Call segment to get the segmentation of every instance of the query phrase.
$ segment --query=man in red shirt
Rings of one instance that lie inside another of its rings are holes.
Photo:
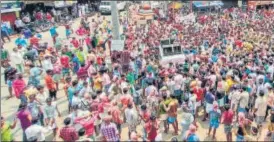
[[[145,124],[145,128],[147,135],[147,140],[150,141],[155,141],[155,139],[157,135],[157,131],[159,127],[156,120],[156,117],[152,115],[151,117],[150,115],[150,121],[149,121]]]
[[[203,101],[202,100],[204,97],[204,90],[201,88],[199,82],[195,87],[194,89],[193,87],[193,92],[196,96],[196,114],[195,114],[197,118],[198,114],[197,113],[199,112],[199,108],[201,105]]]
[[[33,34],[32,34],[30,39],[29,40],[29,41],[31,45],[35,45],[37,48],[39,45],[39,39]]]
[[[64,78],[66,76],[64,75],[69,75],[69,69],[70,67],[69,62],[70,60],[68,56],[67,55],[66,56],[64,52],[63,54],[60,59],[60,60],[62,67],[62,73]]]
[[[227,141],[232,141],[232,132],[231,132],[233,125],[232,127],[233,117],[234,113],[233,112],[230,108],[230,106],[231,105],[227,104],[224,106],[225,110],[223,113],[221,120],[221,123],[225,124],[224,125],[224,130],[226,134]]]
[[[239,39],[235,41],[235,44],[238,48],[242,48],[243,46],[243,42]]]
[[[70,119],[69,117],[64,120],[65,127],[63,127],[60,131],[60,138],[61,138],[65,141],[74,141],[78,140],[78,136],[79,137],[77,132],[75,128],[71,126],[70,127],[71,121],[71,117]]]
[[[79,48],[80,44],[78,40],[74,37],[73,37],[71,42],[69,43],[73,44],[73,45],[77,50]]]
[[[43,12],[39,11],[35,14],[36,21],[37,19],[38,21],[42,20],[42,13]]]
[[[52,18],[51,14],[48,12],[46,14],[46,18],[50,23],[52,19]]]

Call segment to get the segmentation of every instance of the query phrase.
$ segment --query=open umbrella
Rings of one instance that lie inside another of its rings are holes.
[[[178,9],[182,8],[183,4],[179,2],[173,2],[171,3],[170,3],[168,7],[170,8],[168,9]]]

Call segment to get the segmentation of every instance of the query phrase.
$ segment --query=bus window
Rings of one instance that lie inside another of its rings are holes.
[[[101,2],[101,5],[106,5],[106,6],[111,4],[109,3],[111,2]]]
[[[181,54],[182,52],[181,47],[179,46],[174,46],[173,49],[174,49],[174,53],[177,54]]]
[[[172,51],[172,47],[166,47],[164,48],[163,49],[163,56],[169,56],[173,54]]]
[[[165,40],[161,40],[161,45],[169,45],[170,43],[169,44],[169,39]]]

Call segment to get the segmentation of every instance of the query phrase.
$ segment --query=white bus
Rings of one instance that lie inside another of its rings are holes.
[[[111,1],[103,1],[100,3],[99,10],[101,13],[110,14],[111,12]],[[119,11],[124,10],[125,10],[127,3],[126,1],[117,1],[117,8]]]
[[[174,63],[183,63],[185,59],[185,55],[184,55],[181,47],[180,44],[175,42],[175,39],[167,39],[165,40],[161,40],[161,44],[159,48],[160,54],[160,64],[167,67],[170,62]]]

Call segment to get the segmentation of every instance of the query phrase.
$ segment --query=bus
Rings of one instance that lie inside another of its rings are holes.
[[[111,14],[111,1],[103,1],[100,3],[99,10],[100,12],[106,14]],[[125,1],[117,1],[117,8],[120,12],[121,11],[126,9],[127,2]]]

